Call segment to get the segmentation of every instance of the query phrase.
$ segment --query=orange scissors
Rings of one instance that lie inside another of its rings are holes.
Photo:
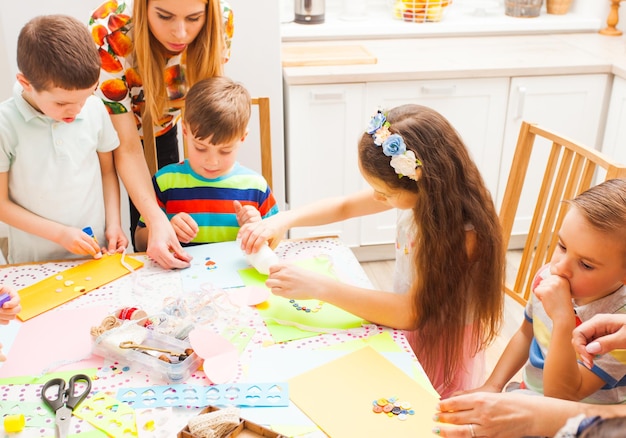
[[[91,379],[86,375],[82,374],[78,374],[71,377],[67,386],[65,380],[61,378],[55,378],[50,380],[44,384],[41,393],[42,401],[55,412],[55,437],[59,438],[63,438],[67,437],[69,432],[72,413],[76,406],[80,404],[89,393],[91,389]]]

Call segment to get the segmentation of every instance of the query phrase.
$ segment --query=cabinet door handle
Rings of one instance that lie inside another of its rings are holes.
[[[428,85],[423,85],[421,88],[422,93],[424,94],[451,95],[455,93],[456,87],[455,85],[442,86]]]
[[[312,102],[326,102],[339,101],[341,102],[345,101],[345,96],[343,92],[318,92],[312,91],[310,95]]]
[[[523,117],[524,111],[525,102],[527,90],[525,86],[519,86],[518,89],[518,101],[516,119],[520,119]]]

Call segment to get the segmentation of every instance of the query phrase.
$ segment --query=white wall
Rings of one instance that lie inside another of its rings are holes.
[[[280,54],[280,37],[279,6],[277,0],[229,0],[234,12],[235,24],[231,58],[226,67],[226,74],[245,85],[253,96],[267,96],[271,98],[273,170],[274,192],[280,207],[284,209],[285,188],[283,121],[282,76]],[[9,98],[17,69],[15,58],[17,39],[20,29],[28,20],[37,15],[60,13],[71,15],[87,23],[90,12],[100,4],[102,0],[21,0],[17,2],[3,2],[3,6],[0,10],[0,101]],[[249,138],[241,150],[240,161],[245,165],[260,171],[260,156],[258,144],[258,127],[255,120],[251,120]],[[6,235],[6,227],[0,222],[0,236]]]

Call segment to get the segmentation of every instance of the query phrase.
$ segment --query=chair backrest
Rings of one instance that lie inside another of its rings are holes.
[[[271,132],[270,115],[270,101],[269,97],[257,97],[252,99],[252,105],[258,106],[258,116],[260,140],[261,164],[261,173],[271,188],[273,187],[272,166]],[[151,175],[155,174],[157,170],[156,149],[154,138],[148,130],[144,130],[144,155]],[[151,126],[150,119],[144,113],[144,126]],[[183,138],[183,145],[184,157],[187,157],[187,148]]]
[[[550,260],[558,240],[558,232],[568,207],[562,201],[571,199],[592,186],[607,179],[626,178],[626,166],[616,163],[601,153],[593,149],[533,124],[522,122],[517,144],[499,215],[503,231],[505,248],[509,245],[524,186],[532,183],[532,177],[526,175],[532,161],[533,175],[543,174],[543,178],[537,194],[532,195],[531,204],[535,205],[514,283],[505,285],[505,292],[525,306],[530,296],[533,278],[538,269]],[[542,164],[537,165],[537,156],[541,157]],[[540,172],[545,163],[545,171]],[[526,190],[523,196],[527,196]]]

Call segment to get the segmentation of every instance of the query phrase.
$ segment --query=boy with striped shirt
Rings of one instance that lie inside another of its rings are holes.
[[[187,93],[182,131],[187,144],[188,156],[183,162],[168,165],[159,170],[153,177],[153,183],[159,205],[167,215],[181,244],[188,245],[236,240],[240,224],[237,217],[252,220],[268,217],[278,212],[278,207],[267,182],[260,174],[243,166],[236,161],[239,147],[246,137],[251,110],[251,99],[249,93],[242,85],[222,76],[205,79],[193,85]],[[137,250],[144,250],[148,240],[148,228],[141,217],[135,235]]]

